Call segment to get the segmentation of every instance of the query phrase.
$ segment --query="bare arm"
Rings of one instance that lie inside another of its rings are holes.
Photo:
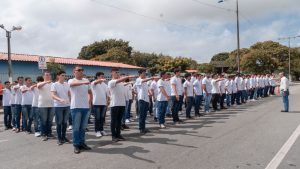
[[[51,81],[43,81],[45,82],[41,82],[37,84],[38,89],[42,88],[44,85],[51,83]]]

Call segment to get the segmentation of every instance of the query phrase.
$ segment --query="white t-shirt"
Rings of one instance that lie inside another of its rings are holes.
[[[126,89],[128,93],[127,95],[128,95],[129,100],[132,100],[133,98],[133,93],[132,95],[133,88],[132,84],[129,84],[125,86]]]
[[[11,90],[4,88],[3,93],[3,97],[2,106],[11,106],[11,102],[10,104],[11,98],[11,94],[12,96]]]
[[[166,88],[165,89],[168,96],[171,96],[171,90],[172,92],[170,80],[165,80],[166,86]]]
[[[186,97],[187,96],[188,97],[192,97],[193,95],[193,86],[192,82],[191,82],[187,80],[186,80],[183,85],[183,87],[187,89]]]
[[[15,103],[15,91],[12,87],[11,89],[10,92],[11,90],[11,94],[10,105],[16,104]]]
[[[95,81],[94,80],[91,84],[91,88],[93,96],[93,105],[106,105],[107,101],[108,91],[108,86],[103,82],[96,84],[95,85]]]
[[[126,100],[125,96],[126,94],[124,89],[124,85],[123,85],[119,83],[117,83],[117,80],[112,80],[108,82],[108,86],[110,93],[111,98],[110,103],[110,107],[122,106],[126,106]]]
[[[205,85],[206,85],[206,90],[208,93],[212,93],[212,85],[211,80],[206,77],[202,80],[202,84]],[[204,89],[203,92],[204,93],[206,93]]]
[[[231,80],[230,82],[232,87],[232,91],[233,93],[237,93],[237,85],[235,81],[236,80]]]
[[[36,87],[34,88],[33,88],[32,92],[33,94],[32,107],[38,107],[38,101],[39,95],[37,87]]]
[[[225,80],[222,80],[218,82],[219,87],[220,89],[220,93],[225,94]]]
[[[157,82],[156,81],[152,81],[152,83],[150,85],[150,89],[154,91],[154,95],[153,98],[157,98],[158,92]]]
[[[193,87],[194,89],[195,95],[196,95],[200,96],[198,95],[203,95],[202,90],[202,79],[201,81],[198,79],[196,79],[193,83]]]
[[[233,88],[230,80],[226,80],[225,82],[225,86],[227,90],[226,93],[228,94],[232,94],[233,92]]]
[[[160,101],[167,101],[167,99],[163,93],[162,92],[160,87],[163,87],[168,95],[166,88],[167,89],[169,86],[169,81],[164,80],[160,79],[159,79],[157,83],[158,92],[157,96],[157,100]]]
[[[141,82],[144,80],[140,78],[137,78],[136,81],[136,85],[138,93],[138,100],[144,100],[145,102],[149,102],[149,98],[148,94],[149,88],[146,82]]]
[[[18,84],[13,87],[13,88],[15,92],[14,91],[15,95],[15,99],[14,104],[21,105],[22,101],[22,93],[20,89],[22,85]]]
[[[90,85],[78,85],[80,86],[75,86],[71,87],[70,85],[71,101],[70,109],[84,108],[87,109],[89,108],[89,96],[88,92],[90,89]],[[85,78],[83,78],[80,80],[73,78],[74,79],[70,79],[68,82],[69,85],[74,82],[89,82],[89,80]]]
[[[241,90],[246,90],[246,86],[245,79],[241,79]]]
[[[54,103],[52,98],[51,89],[52,83],[48,83],[46,84],[42,87],[37,90],[39,90],[38,94],[39,93],[38,103],[38,107],[53,107]]]
[[[172,87],[172,85],[175,85],[176,87],[177,93],[178,95],[182,95],[183,94],[183,90],[182,81],[180,77],[173,76],[170,81]],[[175,96],[176,95],[175,92],[171,86],[171,96]]]
[[[213,79],[211,80],[212,88],[212,94],[219,94],[220,92],[219,84],[218,84],[217,80]]]
[[[32,90],[30,90],[30,88],[25,85],[22,85],[20,89],[22,93],[22,100],[21,105],[32,105],[33,95]],[[23,94],[23,91],[27,91],[25,92]]]
[[[54,107],[69,107],[70,105],[69,101],[69,97],[70,85],[66,82],[65,81],[62,85],[60,82],[56,82],[52,84],[51,88],[51,92],[56,92],[57,96],[62,99],[67,101],[66,103],[62,103],[56,100],[54,100]]]
[[[237,89],[238,91],[242,90],[241,82],[241,78],[240,77],[236,77],[235,80],[236,86],[237,84]]]

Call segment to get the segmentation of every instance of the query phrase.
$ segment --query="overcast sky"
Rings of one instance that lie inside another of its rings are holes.
[[[19,32],[13,32],[11,41],[13,53],[35,54],[68,57],[77,57],[82,46],[109,38],[120,38],[129,41],[134,50],[167,54],[173,56],[183,56],[190,57],[201,63],[208,62],[213,55],[219,52],[230,51],[236,49],[236,29],[235,0],[228,0],[220,4],[217,0],[0,0],[0,23],[9,28],[20,25],[24,28]],[[272,40],[276,41],[280,37],[300,35],[300,0],[239,0],[240,12],[240,29],[241,47],[247,47],[258,41]],[[4,31],[0,31],[0,51],[7,52],[6,40]],[[300,46],[300,38],[292,41],[292,46]],[[287,45],[286,41],[280,42]]]

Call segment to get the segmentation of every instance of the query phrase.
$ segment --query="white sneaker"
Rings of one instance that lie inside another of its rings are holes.
[[[102,137],[102,135],[100,131],[96,132],[96,137]]]
[[[163,129],[167,128],[166,127],[164,124],[160,124],[160,128]]]
[[[108,135],[105,131],[101,131],[102,136],[107,136]]]
[[[131,122],[128,118],[127,120],[126,118],[125,123],[130,123]]]
[[[72,126],[71,124],[68,128],[68,130],[72,130]]]
[[[35,137],[40,137],[41,135],[41,133],[39,132],[35,132]]]
[[[136,116],[136,119],[140,118],[138,117],[140,116]]]

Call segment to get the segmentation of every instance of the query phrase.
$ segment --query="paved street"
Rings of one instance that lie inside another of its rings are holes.
[[[92,151],[83,152],[78,155],[74,155],[72,145],[68,144],[61,146],[56,146],[56,140],[51,140],[43,143],[40,138],[22,133],[16,134],[10,131],[3,131],[3,118],[1,114],[0,151],[0,155],[1,169],[70,169],[74,168],[87,169],[112,169],[116,168],[129,169],[167,169],[165,168],[175,169],[264,169],[270,162],[284,144],[289,138],[300,123],[300,85],[292,87],[291,91],[290,102],[291,111],[287,113],[280,112],[282,106],[280,97],[271,97],[267,98],[262,101],[253,102],[239,107],[235,107],[227,111],[217,112],[198,119],[185,121],[185,123],[174,126],[168,125],[168,129],[158,129],[158,125],[150,121],[149,125],[152,132],[141,137],[137,132],[136,122],[129,125],[131,129],[122,133],[128,141],[112,143],[110,135],[99,139],[94,136],[94,132],[88,132],[87,144],[93,147]],[[295,169],[300,168],[300,139],[298,138],[280,164],[278,168],[283,169]],[[105,128],[108,130],[108,123]],[[92,125],[89,130],[92,131]]]

